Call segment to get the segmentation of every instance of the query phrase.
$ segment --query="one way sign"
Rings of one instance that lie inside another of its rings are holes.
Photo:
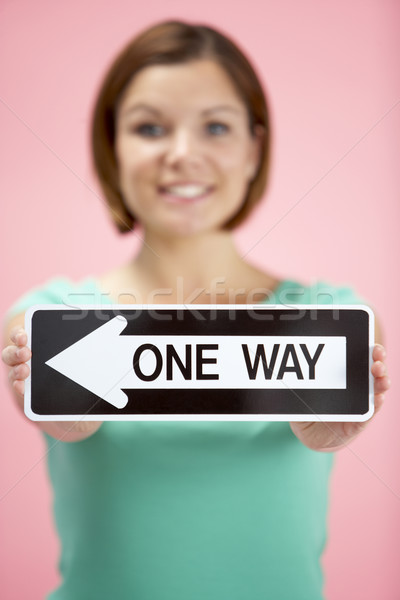
[[[26,328],[32,353],[31,374],[26,382],[25,397],[25,413],[32,420],[206,420],[364,421],[373,414],[373,379],[370,371],[374,341],[374,315],[368,306],[322,306],[305,305],[294,308],[254,305],[147,305],[84,306],[72,309],[56,305],[33,306],[26,314]]]

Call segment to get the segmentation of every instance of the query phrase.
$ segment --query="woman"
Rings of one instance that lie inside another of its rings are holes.
[[[122,422],[38,423],[49,446],[49,469],[54,489],[56,521],[62,543],[61,570],[64,583],[49,596],[52,600],[102,598],[174,599],[278,599],[315,600],[322,598],[322,576],[318,560],[324,547],[327,489],[333,453],[358,435],[366,424],[320,423],[196,422]],[[95,169],[115,222],[121,232],[128,232],[138,223],[142,227],[142,247],[131,261],[109,272],[75,283],[59,277],[25,295],[10,311],[3,360],[10,368],[10,382],[21,409],[30,353],[23,327],[23,313],[30,304],[67,301],[69,293],[82,293],[90,303],[100,293],[110,302],[195,303],[311,303],[320,289],[330,292],[336,303],[360,303],[351,290],[320,284],[308,288],[295,281],[280,280],[241,259],[234,245],[231,232],[246,217],[262,195],[267,181],[270,134],[267,109],[262,88],[249,62],[232,42],[211,28],[167,21],[144,32],[125,48],[110,67],[96,100],[92,125],[92,146]],[[379,410],[389,383],[384,362],[385,350],[379,343],[374,347],[375,406]]]

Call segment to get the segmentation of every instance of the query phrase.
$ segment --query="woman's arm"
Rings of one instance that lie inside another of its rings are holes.
[[[381,408],[383,404],[385,392],[389,390],[390,384],[385,363],[386,352],[382,344],[383,340],[382,331],[375,315],[375,344],[372,355],[373,361],[371,372],[374,377],[374,399],[375,409],[373,417],[367,421],[363,422],[292,422],[291,427],[293,432],[303,444],[313,450],[329,452],[341,449],[358,436],[372,420]]]
[[[20,410],[24,413],[24,392],[25,380],[28,376],[30,371],[27,362],[31,357],[31,351],[27,346],[27,335],[24,329],[24,314],[22,313],[12,318],[5,327],[4,334],[4,348],[2,352],[2,360],[9,368],[8,376],[14,398]],[[37,426],[43,431],[53,437],[61,441],[70,442],[79,441],[89,437],[97,431],[101,425],[101,421],[95,422],[82,421],[72,422],[65,421],[59,422],[36,422]]]

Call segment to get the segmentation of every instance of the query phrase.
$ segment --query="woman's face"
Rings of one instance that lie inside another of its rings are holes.
[[[147,230],[170,236],[186,236],[220,229],[239,209],[247,192],[249,181],[257,172],[259,153],[259,140],[251,136],[246,108],[223,68],[211,60],[197,60],[186,64],[150,66],[139,72],[126,88],[117,109],[115,150],[119,172],[121,190],[128,209]]]

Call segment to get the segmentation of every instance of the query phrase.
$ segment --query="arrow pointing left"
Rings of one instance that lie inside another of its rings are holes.
[[[120,333],[126,328],[127,320],[124,316],[118,315],[100,327],[48,360],[44,363],[98,396],[118,409],[124,408],[128,401],[128,396],[120,389],[124,387],[124,380],[133,371],[129,352],[119,352],[120,345],[129,342],[129,338],[124,340],[124,336],[120,337]]]

